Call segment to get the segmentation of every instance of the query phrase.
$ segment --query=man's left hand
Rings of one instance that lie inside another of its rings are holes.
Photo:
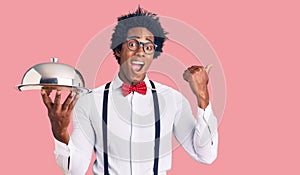
[[[209,95],[207,85],[209,80],[208,73],[213,65],[210,64],[205,67],[201,66],[195,66],[195,65],[190,67],[184,71],[183,76],[184,80],[185,80],[190,83],[189,84],[191,88],[191,89],[196,96],[197,97],[198,105],[200,108],[205,109],[209,103]]]

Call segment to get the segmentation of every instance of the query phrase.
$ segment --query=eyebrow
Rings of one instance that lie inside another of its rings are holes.
[[[155,42],[148,38],[145,39],[153,43]]]
[[[138,36],[132,36],[128,37],[128,39],[130,39],[141,38]]]
[[[126,39],[132,39],[141,38],[138,36],[131,36]],[[150,40],[152,39],[147,38],[145,39],[153,43],[155,41]]]

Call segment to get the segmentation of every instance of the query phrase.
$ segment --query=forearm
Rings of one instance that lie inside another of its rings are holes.
[[[198,157],[201,162],[209,164],[213,162],[216,158],[217,157],[218,141],[218,133],[217,129],[218,127],[217,120],[212,111],[211,106],[209,104],[205,110],[199,109],[198,112],[199,117],[197,123],[194,135],[194,140],[193,142],[194,148]]]
[[[200,147],[201,146],[197,146],[194,148],[197,156],[197,160],[202,163],[207,164],[211,164],[216,160],[218,152],[218,134],[217,132],[208,140],[206,140],[206,143]],[[198,139],[195,139],[194,142],[195,143],[199,141]]]
[[[191,156],[196,160],[203,163],[208,164],[212,163],[215,159],[217,155],[218,142],[217,127],[217,122],[216,118],[213,114],[211,106],[209,102],[205,109],[198,108],[198,115],[196,121],[193,115],[189,104],[187,100],[183,96],[182,100],[182,104],[177,105],[180,107],[175,118],[174,127],[174,135],[178,141],[189,154]]]
[[[55,148],[54,152],[57,165],[59,166],[62,171],[64,175],[69,174],[70,174],[69,168],[70,158],[70,148],[65,144],[55,139],[54,138]]]
[[[55,151],[54,151],[57,164],[65,175],[68,174],[85,174],[88,168],[90,162],[93,149],[93,145],[85,139],[83,135],[80,135],[76,134],[73,141],[73,134],[71,139],[70,137],[69,145],[67,145],[55,139]]]

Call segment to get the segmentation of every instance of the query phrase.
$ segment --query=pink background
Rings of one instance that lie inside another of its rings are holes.
[[[168,174],[176,175],[185,174],[219,175],[228,174],[234,175],[271,174],[300,174],[299,163],[300,149],[299,132],[299,81],[298,59],[300,59],[299,47],[300,35],[299,16],[300,18],[299,5],[296,0],[276,1],[267,0],[263,1],[255,0],[244,2],[236,0],[220,1],[189,1],[142,0],[110,1],[105,2],[97,1],[76,2],[72,1],[53,1],[45,3],[38,1],[28,0],[26,1],[13,1],[1,2],[0,9],[1,75],[1,109],[2,113],[0,119],[1,140],[0,159],[0,174],[62,174],[56,165],[53,154],[53,140],[47,115],[38,91],[20,93],[13,87],[20,83],[22,76],[28,68],[35,64],[47,61],[51,56],[63,58],[63,62],[75,66],[81,52],[92,37],[107,26],[115,22],[117,17],[136,8],[138,4],[147,9],[163,16],[168,16],[185,22],[194,27],[204,35],[212,45],[219,57],[225,74],[227,86],[227,100],[223,118],[219,128],[220,138],[218,159],[211,165],[203,165],[194,161],[180,148],[173,152],[173,168]],[[116,64],[113,59],[111,64]]]

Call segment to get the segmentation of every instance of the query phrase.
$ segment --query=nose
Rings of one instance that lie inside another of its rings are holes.
[[[143,44],[140,44],[136,52],[136,55],[140,56],[144,56],[144,51],[143,46],[144,48]]]

